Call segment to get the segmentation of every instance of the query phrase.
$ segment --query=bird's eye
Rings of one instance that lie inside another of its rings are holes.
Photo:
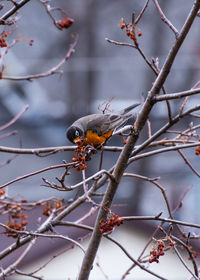
[[[79,131],[77,129],[75,132],[75,136],[78,137],[79,135]]]

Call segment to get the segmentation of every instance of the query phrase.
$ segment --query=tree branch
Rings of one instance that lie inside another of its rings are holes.
[[[174,32],[176,39],[178,38],[179,34],[179,32],[178,31],[165,15],[162,10],[160,6],[161,5],[159,5],[157,0],[153,0],[154,3],[160,15],[162,21],[168,25],[170,29]]]
[[[102,203],[102,206],[99,211],[98,216],[96,220],[95,227],[87,250],[82,264],[78,280],[84,280],[88,279],[93,263],[97,250],[99,246],[102,235],[99,229],[99,224],[102,219],[103,221],[107,214],[105,209],[109,209],[118,187],[121,178],[127,165],[129,157],[136,142],[138,137],[138,133],[143,127],[148,117],[153,105],[151,100],[154,96],[158,94],[166,79],[169,73],[177,53],[183,42],[199,10],[200,6],[200,0],[197,0],[193,6],[176,42],[171,49],[167,58],[160,72],[157,77],[149,94],[143,106],[141,111],[138,116],[135,123],[135,134],[130,136],[125,146],[118,159],[113,172],[113,175],[115,179],[115,182],[111,181],[109,184]]]
[[[196,88],[198,89],[189,90],[181,92],[168,94],[156,96],[152,99],[156,102],[159,102],[165,100],[169,100],[182,98],[188,96],[195,95],[200,93],[200,88]]]
[[[6,20],[11,16],[17,12],[17,10],[18,10],[23,6],[31,0],[23,0],[18,3],[15,2],[15,5],[7,12],[0,18],[0,24],[4,24],[2,25],[6,24]]]
[[[51,75],[58,74],[62,74],[62,71],[58,71],[63,65],[71,56],[75,51],[75,49],[74,49],[76,45],[78,40],[78,36],[76,36],[75,38],[74,36],[74,41],[70,46],[65,57],[61,60],[58,64],[47,71],[42,73],[30,75],[23,76],[17,77],[11,76],[7,76],[3,75],[2,78],[3,79],[8,80],[12,80],[19,81],[24,80],[31,81],[35,79],[47,77]]]

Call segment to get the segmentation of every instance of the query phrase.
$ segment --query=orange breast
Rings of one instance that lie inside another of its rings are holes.
[[[90,130],[89,130],[86,135],[85,139],[84,140],[84,145],[94,145],[92,146],[96,147],[102,144],[111,137],[111,136],[113,132],[114,131],[111,131],[107,133],[100,136],[96,133],[95,133]]]

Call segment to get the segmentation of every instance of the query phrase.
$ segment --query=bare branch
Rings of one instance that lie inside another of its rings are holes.
[[[191,113],[195,111],[200,110],[200,105],[198,105],[194,107],[189,109],[183,113],[176,116],[169,122],[166,124],[161,128],[157,131],[149,138],[140,145],[137,148],[136,146],[134,151],[133,151],[131,156],[133,156],[137,154],[141,151],[156,139],[164,133],[171,127],[175,124],[182,118],[186,116],[191,114]]]
[[[78,36],[77,35],[74,39],[74,41],[70,46],[68,51],[67,52],[66,56],[55,66],[50,69],[46,72],[41,73],[32,75],[21,76],[19,77],[9,76],[5,76],[3,75],[2,79],[8,80],[12,80],[19,81],[24,80],[31,81],[35,79],[47,77],[51,75],[58,74],[62,74],[62,71],[59,70],[63,65],[71,56],[75,51],[75,49],[74,49],[76,45],[78,40]]]
[[[111,241],[115,243],[128,257],[133,263],[140,267],[140,269],[144,270],[145,271],[159,279],[166,280],[167,280],[167,279],[159,275],[148,269],[138,261],[133,258],[121,244],[122,243],[120,243],[114,239],[109,236],[106,237],[106,238]]]
[[[137,25],[142,17],[144,13],[148,6],[149,2],[149,0],[146,0],[146,2],[143,8],[138,16],[135,21],[136,26]]]
[[[164,64],[158,76],[155,81],[151,90],[136,120],[134,128],[135,134],[130,136],[129,137],[126,145],[125,146],[118,159],[114,169],[113,174],[116,184],[112,180],[109,184],[102,203],[102,207],[100,208],[98,216],[96,220],[95,227],[87,250],[83,261],[79,276],[79,280],[83,280],[88,279],[97,250],[102,236],[99,230],[99,225],[100,221],[104,219],[107,214],[105,209],[109,209],[110,206],[117,190],[120,179],[123,174],[128,162],[129,157],[136,142],[138,137],[139,132],[143,127],[153,106],[151,100],[154,96],[158,94],[166,79],[176,56],[178,51],[182,44],[199,10],[200,6],[200,0],[197,0],[193,6],[186,21],[176,42],[172,47]]]
[[[164,198],[168,211],[169,215],[172,220],[172,217],[173,219],[172,214],[169,203],[164,187],[163,187],[157,182],[158,178],[155,179],[155,178],[152,179],[147,177],[136,174],[130,173],[124,173],[123,176],[125,177],[129,177],[138,178],[149,182],[153,184],[158,188],[160,189]]]
[[[178,150],[179,153],[185,162],[193,172],[193,173],[199,177],[200,177],[199,171],[198,173],[197,170],[193,168],[191,164],[187,159],[182,152],[183,151]]]
[[[15,5],[7,12],[0,18],[0,24],[4,24],[2,25],[6,24],[6,20],[14,14],[22,7],[31,0],[21,0],[19,3],[15,2]]]
[[[136,48],[136,46],[132,44],[124,42],[119,42],[106,38],[105,39],[106,41],[115,45],[122,46],[126,46],[134,48]]]
[[[22,111],[17,114],[13,119],[4,125],[0,127],[0,131],[1,131],[14,124],[29,108],[29,105],[26,105],[22,110]]]
[[[187,251],[191,260],[192,260],[192,263],[194,268],[195,274],[197,277],[198,280],[199,278],[199,274],[197,265],[192,254],[192,253],[188,247],[188,245],[184,242],[178,238],[176,236],[172,235],[172,238],[177,242],[183,246]]]
[[[31,249],[32,247],[35,243],[36,239],[35,239],[31,240],[31,241],[27,247],[17,260],[11,265],[9,265],[9,267],[1,272],[0,273],[0,277],[2,277],[10,274],[14,272],[15,272],[15,271],[17,267],[28,253]],[[1,226],[4,224],[0,224]]]
[[[129,159],[128,164],[132,163],[133,161],[138,160],[142,158],[147,157],[158,154],[171,151],[175,151],[181,149],[185,149],[193,147],[199,146],[199,142],[195,142],[195,143],[180,145],[169,147],[165,148],[152,151],[141,154],[134,156]]]
[[[2,146],[0,146],[0,152],[8,153],[21,154],[30,154],[38,156],[42,155],[40,154],[51,155],[59,152],[68,151],[75,151],[77,147],[75,145],[73,146],[62,146],[43,148],[28,149],[24,148],[14,148]],[[115,152],[121,152],[123,148],[124,147],[110,146],[104,146],[104,150],[106,151]]]
[[[200,228],[200,224],[198,224],[190,223],[178,220],[166,218],[159,217],[161,216],[159,215],[155,216],[129,216],[125,217],[127,216],[122,217],[125,221],[129,221],[134,220],[134,221],[139,220],[153,220],[157,221],[156,220],[164,222],[164,223],[168,223],[180,225],[188,227]]]
[[[162,21],[164,21],[174,33],[176,38],[177,39],[179,35],[179,32],[178,31],[165,15],[162,10],[160,6],[161,5],[159,5],[157,0],[153,0],[154,3],[160,15]]]
[[[174,249],[177,255],[181,262],[184,266],[189,272],[192,276],[193,277],[195,278],[193,279],[199,280],[199,277],[194,274],[189,267],[185,262],[181,255],[175,245],[174,248]]]
[[[34,172],[21,176],[18,177],[13,180],[10,181],[5,184],[0,186],[0,190],[1,189],[12,184],[22,180],[39,174],[53,169],[64,168],[68,168],[73,166],[74,164],[75,163],[71,163],[67,164],[63,164],[52,166],[50,166]]]
[[[155,102],[159,102],[165,100],[169,100],[183,98],[183,97],[195,95],[200,93],[200,88],[197,89],[189,90],[177,93],[166,94],[164,95],[155,96],[153,99]]]

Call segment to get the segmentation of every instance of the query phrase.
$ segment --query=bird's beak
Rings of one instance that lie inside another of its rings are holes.
[[[73,141],[74,143],[78,145],[82,143],[83,141],[82,137],[78,136],[80,137],[75,138]]]
[[[76,138],[72,141],[76,144],[78,141],[79,143],[80,138],[78,137]]]

